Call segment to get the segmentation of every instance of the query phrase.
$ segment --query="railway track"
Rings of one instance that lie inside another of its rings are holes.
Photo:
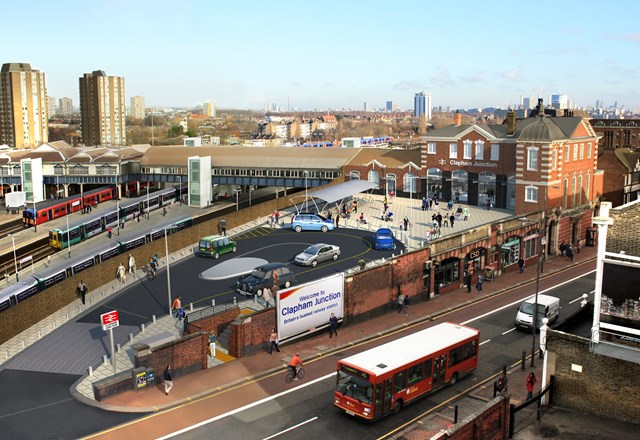
[[[10,234],[14,234],[24,230],[24,227],[21,219],[17,219],[5,223],[0,226],[0,237],[4,237]]]

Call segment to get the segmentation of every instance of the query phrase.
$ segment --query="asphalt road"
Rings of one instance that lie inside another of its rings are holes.
[[[372,439],[381,437],[423,413],[437,407],[447,400],[465,395],[474,385],[500,371],[503,365],[511,365],[519,360],[523,351],[530,351],[533,334],[515,330],[513,323],[520,301],[531,293],[529,288],[520,288],[478,304],[449,314],[446,320],[461,322],[481,330],[480,366],[476,371],[453,386],[447,387],[404,408],[399,413],[373,423],[365,423],[336,410],[333,404],[334,376],[323,378],[334,373],[337,359],[388,341],[393,338],[431,326],[436,323],[421,325],[398,334],[379,339],[355,348],[306,364],[307,375],[294,390],[283,383],[281,375],[259,381],[262,392],[254,395],[255,383],[239,389],[236,408],[250,404],[249,408],[223,416],[218,416],[211,422],[168,438],[203,440],[220,436],[231,439],[268,439],[273,436],[279,439],[320,439],[329,436],[341,439]],[[582,294],[593,291],[595,274],[591,273],[567,283],[540,292],[561,298],[561,318],[578,309]],[[461,401],[459,417],[463,418],[477,409],[471,401]],[[220,399],[229,400],[229,396],[219,395],[203,403],[210,408],[222,408],[215,403]],[[255,396],[253,400],[246,399],[247,395]],[[263,399],[262,404],[251,403]],[[287,394],[272,398],[283,392]]]
[[[89,310],[75,321],[67,323],[5,363],[0,373],[0,387],[3,397],[0,401],[0,439],[27,439],[76,438],[123,423],[137,416],[106,412],[80,404],[69,395],[69,388],[89,365],[97,365],[109,349],[108,337],[99,326],[99,315],[116,308],[120,313],[120,325],[114,335],[115,343],[124,342],[129,332],[134,332],[144,323],[151,321],[153,314],[160,316],[167,313],[168,307],[166,271],[162,270],[154,280],[143,279],[122,290],[118,295]],[[173,297],[181,293],[184,304],[205,305],[215,298],[217,303],[231,301],[238,294],[235,289],[236,277],[218,281],[208,281],[200,278],[199,274],[216,264],[238,257],[257,257],[270,261],[292,262],[295,255],[311,244],[321,242],[339,245],[342,253],[339,260],[322,263],[315,268],[291,265],[299,284],[355,267],[359,259],[371,260],[391,256],[391,252],[373,250],[373,233],[364,230],[340,229],[326,233],[318,232],[295,233],[289,229],[257,228],[234,238],[238,241],[238,251],[234,254],[227,254],[216,260],[191,256],[170,266]],[[396,254],[403,247],[399,242]]]

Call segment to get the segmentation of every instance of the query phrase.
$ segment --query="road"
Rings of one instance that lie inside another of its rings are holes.
[[[503,365],[510,365],[519,360],[522,352],[531,349],[532,334],[514,330],[513,323],[519,303],[531,293],[531,286],[512,290],[448,314],[440,320],[465,323],[481,330],[480,367],[472,374],[457,383],[402,409],[400,413],[371,424],[361,422],[336,410],[332,403],[336,360],[415,331],[434,325],[434,322],[416,325],[394,334],[325,356],[306,364],[307,377],[294,389],[284,383],[283,372],[161,413],[155,414],[124,427],[116,428],[95,438],[126,438],[134,433],[145,438],[206,439],[215,437],[253,439],[281,438],[286,439],[305,439],[326,438],[329,432],[336,438],[357,438],[364,439],[384,437],[409,421],[465,395],[475,386],[500,371]],[[579,274],[574,270],[543,280],[541,292],[561,298],[562,318],[578,308],[582,294],[593,291],[595,276],[593,272],[567,282],[570,277],[575,277]],[[477,408],[469,406],[461,406],[459,416],[463,418]]]

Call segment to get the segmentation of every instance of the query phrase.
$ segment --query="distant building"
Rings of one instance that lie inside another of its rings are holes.
[[[414,112],[413,117],[419,117],[426,114],[426,120],[430,120],[432,115],[431,110],[432,109],[431,94],[423,91],[422,92],[416,93],[414,99]]]
[[[557,109],[568,109],[569,107],[569,103],[568,96],[564,94],[557,94],[555,95],[551,95],[551,104],[552,108]]]
[[[124,77],[107,76],[104,71],[100,70],[85,74],[79,79],[80,91],[81,123],[83,142],[86,146],[102,145],[107,146],[119,146],[126,145],[125,117],[126,113],[125,86]]]
[[[48,142],[48,111],[45,78],[45,74],[37,70],[32,70],[30,64],[24,63],[8,63],[3,65],[0,71],[0,145],[5,144],[18,148],[33,148]]]
[[[202,104],[203,108],[203,114],[209,117],[214,117],[216,116],[216,112],[215,103],[213,102],[205,102]]]
[[[59,99],[59,112],[64,118],[68,118],[72,115],[73,111],[72,99],[67,97],[64,97]]]
[[[392,101],[386,101],[385,111],[389,112],[394,111],[394,102]]]
[[[48,116],[51,117],[56,114],[57,114],[56,107],[56,98],[51,96],[47,96],[47,98]]]
[[[523,109],[532,109],[534,106],[535,102],[533,98],[531,97],[528,97],[523,99],[522,103]]]
[[[145,102],[144,97],[140,96],[131,97],[130,111],[130,115],[135,119],[144,119],[145,115]]]
[[[366,112],[367,112],[367,103],[365,100],[363,107],[363,111]]]

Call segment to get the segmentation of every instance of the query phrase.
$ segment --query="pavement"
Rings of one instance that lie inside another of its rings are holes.
[[[84,403],[110,411],[129,412],[152,412],[170,408],[235,386],[249,380],[254,380],[283,370],[292,354],[298,352],[305,361],[339,351],[355,343],[362,342],[413,324],[433,319],[446,312],[531,281],[536,275],[534,270],[525,270],[524,274],[509,272],[485,284],[482,295],[469,294],[463,289],[437,296],[427,301],[414,301],[410,307],[408,318],[393,311],[369,320],[340,327],[338,337],[329,339],[325,332],[281,346],[281,352],[273,357],[264,352],[233,359],[220,349],[216,358],[210,358],[208,369],[190,375],[174,378],[174,388],[167,397],[157,386],[137,391],[128,391],[99,402],[93,398],[91,384],[95,381],[113,374],[113,367],[107,358],[100,362],[73,385],[70,391],[72,396]],[[392,227],[399,238],[411,248],[419,246],[426,236],[431,223],[431,212],[421,212],[420,201],[395,198],[390,205],[398,224]],[[25,347],[39,340],[45,334],[56,330],[56,323],[71,320],[83,310],[78,300],[61,310],[56,312],[44,324],[34,326],[0,347],[0,365],[11,357],[18,356]],[[182,329],[170,315],[155,318],[136,334],[131,334],[129,342],[121,347],[115,360],[118,372],[132,367],[131,344],[155,338],[180,335]],[[455,228],[443,228],[444,235],[495,221],[513,215],[507,211],[494,210],[472,207],[469,222],[456,222]],[[367,228],[374,230],[380,226],[390,226],[379,218],[381,201],[376,199],[374,203],[359,207],[368,221]],[[88,297],[88,308],[96,305],[119,288],[115,283],[93,290]],[[545,261],[543,278],[571,266],[563,257],[553,257]],[[583,247],[581,253],[575,255],[573,265],[595,260],[596,248]],[[524,377],[531,369],[523,370],[516,368],[509,371],[509,383],[524,383]],[[253,300],[242,300],[238,305],[245,310],[259,310],[263,305]],[[524,387],[513,387],[510,398],[517,401],[524,399]],[[400,231],[399,222],[406,215],[410,218],[412,225],[407,233]],[[561,409],[555,409],[546,414],[542,422],[553,425],[554,414],[563,414]],[[229,232],[231,236],[258,225],[260,219],[250,224],[241,226]],[[172,259],[186,258],[191,249],[184,249],[173,254]],[[353,219],[347,221],[346,227],[363,227]],[[618,422],[609,422],[601,420],[602,425],[614,429]],[[283,214],[281,227],[287,224],[290,211]],[[524,430],[514,438],[528,439],[540,437],[526,437]],[[541,362],[537,362],[537,376],[541,377]],[[598,418],[581,415],[584,419],[593,420]],[[443,429],[451,423],[442,420]]]

